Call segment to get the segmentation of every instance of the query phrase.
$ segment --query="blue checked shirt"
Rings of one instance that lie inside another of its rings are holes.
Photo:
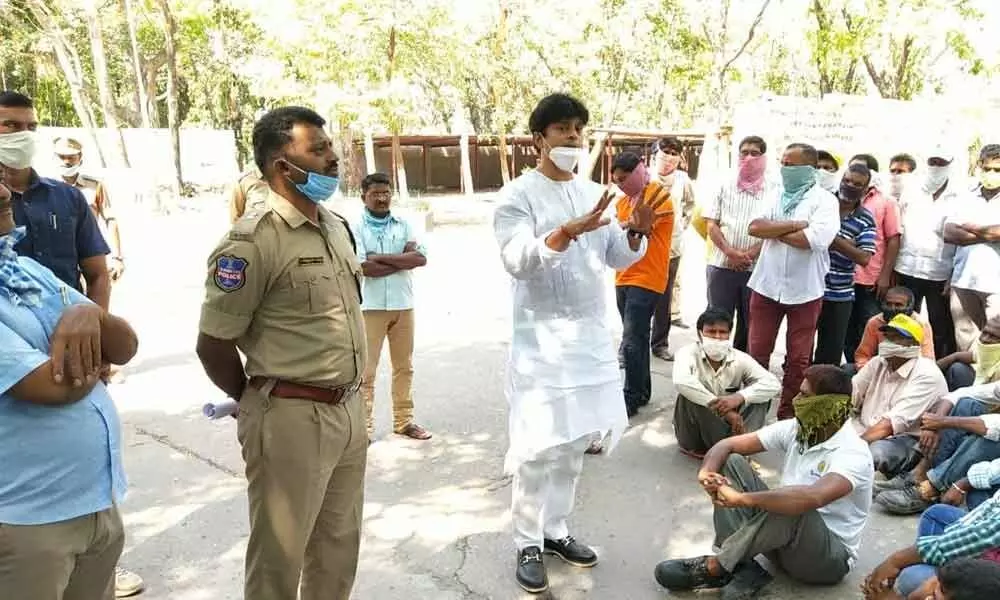
[[[958,521],[947,527],[941,535],[920,537],[917,541],[917,549],[924,563],[936,566],[940,566],[955,559],[967,557],[977,557],[987,550],[1000,546],[1000,491],[992,497]]]
[[[0,294],[0,455],[4,458],[0,471],[0,524],[31,525],[55,523],[105,510],[122,499],[126,490],[126,480],[121,458],[120,421],[115,407],[103,383],[98,383],[86,397],[75,403],[62,406],[44,406],[20,400],[7,393],[12,387],[49,360],[50,338],[63,312],[70,305],[91,302],[87,298],[62,282],[49,270],[29,258],[17,257],[21,274],[36,285],[40,294],[38,304],[11,301],[8,294]]]
[[[405,220],[390,214],[390,222],[379,232],[366,224],[363,217],[354,223],[352,227],[357,247],[357,255],[360,262],[365,262],[368,254],[401,254],[409,242],[416,244],[416,251],[426,256],[426,248],[417,242],[413,230]],[[412,272],[408,270],[398,272],[385,277],[364,277],[362,310],[381,310],[392,311],[413,309],[414,305],[412,276]]]

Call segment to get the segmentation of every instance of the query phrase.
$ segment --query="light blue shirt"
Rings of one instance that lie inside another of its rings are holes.
[[[52,272],[30,259],[21,257],[19,261],[27,275],[38,282],[42,289],[41,306],[14,305],[8,297],[0,295],[0,446],[3,464],[0,468],[0,524],[31,525],[54,523],[105,510],[123,498],[126,490],[126,480],[121,458],[120,420],[105,385],[99,382],[83,400],[64,406],[42,406],[13,398],[8,392],[17,383],[48,360],[51,334],[66,306],[91,302],[80,293],[62,283]]]
[[[408,242],[413,242],[416,246],[416,251],[426,256],[426,248],[418,243],[410,225],[403,219],[390,215],[390,221],[380,233],[367,226],[363,217],[353,225],[359,262],[365,262],[368,254],[402,254]],[[409,269],[383,277],[364,277],[362,309],[366,311],[371,310],[409,310],[414,308],[412,273]]]

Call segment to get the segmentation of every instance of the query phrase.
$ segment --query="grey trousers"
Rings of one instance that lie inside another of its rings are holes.
[[[812,511],[796,516],[781,515],[748,508],[731,509],[715,507],[714,516],[716,543],[721,549],[717,557],[722,567],[731,573],[738,566],[762,554],[786,571],[788,575],[799,582],[816,585],[836,585],[849,573],[849,552],[841,541],[830,532],[819,513]],[[745,492],[764,491],[769,489],[742,455],[730,455],[722,472],[734,488]]]
[[[706,407],[695,403],[679,395],[675,401],[674,422],[675,435],[678,445],[683,449],[702,454],[721,440],[731,436],[732,432],[729,424]],[[770,404],[744,404],[740,411],[747,432],[759,430],[764,425]]]
[[[919,437],[904,434],[890,437],[870,443],[870,450],[873,457],[874,469],[890,479],[913,470],[923,457],[919,445]]]

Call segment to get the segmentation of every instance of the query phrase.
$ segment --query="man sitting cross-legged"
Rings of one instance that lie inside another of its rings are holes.
[[[730,338],[734,321],[727,311],[719,308],[708,308],[699,318],[697,324],[699,340],[682,349],[676,354],[673,372],[673,381],[678,393],[675,405],[674,420],[675,435],[682,453],[699,458],[713,445],[726,437],[759,430],[764,425],[770,403],[780,393],[781,387],[777,377],[761,366],[749,355],[733,348]]]
[[[848,421],[851,405],[851,379],[843,370],[831,365],[814,365],[806,370],[799,396],[793,402],[795,417],[766,427],[759,431],[722,440],[707,453],[698,479],[716,506],[714,514],[715,541],[720,548],[718,555],[662,562],[655,569],[655,579],[671,591],[722,587],[722,600],[748,600],[756,597],[772,578],[754,559],[762,553],[796,580],[809,584],[832,585],[841,581],[856,563],[861,536],[868,518],[874,474],[868,444],[862,440]],[[775,449],[785,456],[780,487],[771,491],[757,475],[744,456]]]

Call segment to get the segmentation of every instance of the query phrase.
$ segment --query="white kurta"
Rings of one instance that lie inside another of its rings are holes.
[[[545,245],[545,238],[568,221],[594,208],[605,188],[581,177],[565,182],[554,181],[534,170],[515,179],[502,190],[500,203],[495,212],[494,227],[505,269],[513,277],[513,333],[507,370],[506,393],[509,404],[509,448],[504,469],[509,473],[547,448],[575,441],[592,433],[611,434],[609,452],[617,444],[628,424],[612,330],[607,321],[606,286],[611,279],[606,267],[621,270],[638,260],[645,252],[645,239],[637,252],[630,249],[625,231],[614,223],[581,236],[564,252],[553,251]]]

